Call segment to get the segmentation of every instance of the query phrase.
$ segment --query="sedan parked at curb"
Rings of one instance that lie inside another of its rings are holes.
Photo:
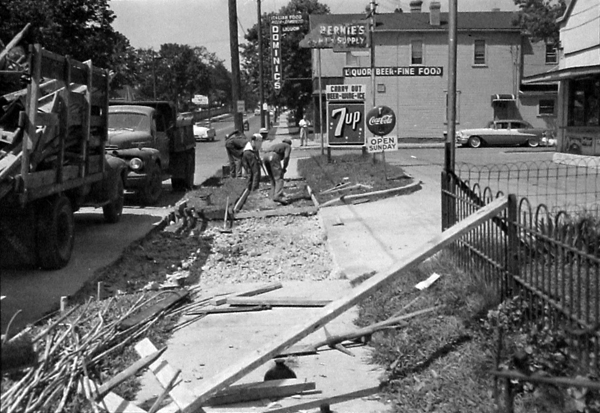
[[[215,139],[216,133],[215,129],[208,124],[197,123],[193,125],[193,130],[194,136],[196,141],[214,141]]]
[[[486,128],[470,129],[465,129],[461,130],[456,133],[456,142],[459,144],[477,148],[483,145],[527,145],[530,147],[535,147],[539,146],[541,142],[552,137],[553,135],[551,130],[539,128],[535,128],[528,122],[521,120],[505,120],[500,120],[490,121]]]

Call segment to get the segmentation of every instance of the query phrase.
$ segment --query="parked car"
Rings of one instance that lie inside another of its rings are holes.
[[[261,114],[261,110],[258,108],[257,107],[254,111],[254,115],[256,116],[260,116]]]
[[[215,129],[210,126],[210,124],[204,123],[194,123],[193,129],[194,137],[196,141],[214,141],[215,139],[216,133]]]
[[[521,120],[495,120],[489,122],[485,128],[473,129],[465,129],[461,130],[456,133],[456,142],[459,144],[477,148],[483,145],[527,145],[531,147],[538,147],[540,143],[553,135],[551,130],[540,128],[535,128],[528,122]]]

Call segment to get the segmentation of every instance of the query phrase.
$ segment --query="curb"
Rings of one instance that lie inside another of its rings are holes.
[[[339,202],[344,203],[348,201],[367,200],[367,201],[407,194],[420,190],[422,187],[422,180],[402,187],[370,192],[361,194],[349,195],[344,195],[338,198],[326,202],[320,205],[320,208],[334,205]]]

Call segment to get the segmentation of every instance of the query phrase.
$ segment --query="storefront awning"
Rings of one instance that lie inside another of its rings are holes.
[[[554,81],[559,81],[574,78],[592,75],[596,74],[600,74],[600,65],[575,67],[556,70],[532,76],[522,78],[522,84],[530,84]]]
[[[491,96],[492,102],[503,102],[516,101],[516,96],[512,94],[495,94]]]

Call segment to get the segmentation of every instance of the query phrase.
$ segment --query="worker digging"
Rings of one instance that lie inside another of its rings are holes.
[[[258,153],[257,140],[256,136],[254,136],[245,144],[242,155],[242,165],[248,175],[248,183],[247,187],[248,191],[256,191],[259,187],[261,176],[260,158]]]
[[[244,134],[238,130],[235,130],[227,136],[225,146],[229,162],[229,170],[231,178],[242,178],[242,156],[244,148],[248,140]]]
[[[284,183],[284,176],[286,172],[290,157],[292,148],[292,144],[291,139],[287,138],[279,143],[275,143],[264,149],[263,160],[265,167],[270,179],[272,187],[271,190],[271,197],[273,201],[286,205],[288,203],[283,193]]]

